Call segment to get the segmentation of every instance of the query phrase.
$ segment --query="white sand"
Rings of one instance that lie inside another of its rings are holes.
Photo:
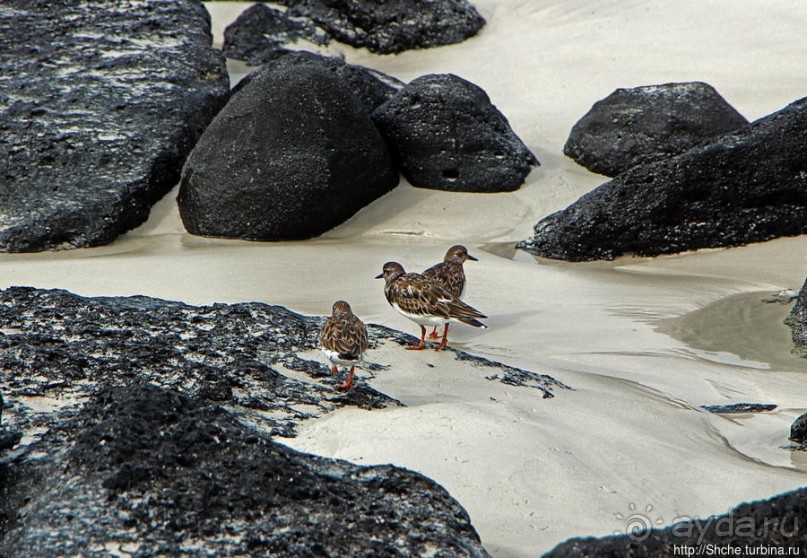
[[[666,525],[678,517],[722,513],[738,501],[761,498],[806,484],[807,458],[783,450],[791,420],[807,409],[804,384],[807,362],[782,353],[788,331],[781,321],[787,309],[758,304],[763,295],[801,286],[807,273],[807,236],[762,244],[649,259],[624,258],[613,263],[572,264],[536,260],[520,252],[512,259],[511,243],[529,236],[533,223],[604,181],[562,156],[561,148],[572,125],[598,100],[616,88],[689,80],[709,82],[749,120],[775,111],[807,93],[805,14],[801,1],[693,2],[481,0],[475,2],[489,22],[480,36],[460,45],[383,57],[341,46],[332,47],[353,62],[371,66],[406,80],[426,73],[453,72],[481,85],[542,162],[518,193],[489,195],[451,194],[416,189],[404,184],[322,238],[306,242],[254,243],[190,237],[181,229],[173,193],[159,204],[148,223],[107,247],[50,254],[0,255],[0,286],[21,285],[67,289],[84,295],[149,295],[198,303],[259,300],[279,304],[304,313],[326,314],[334,300],[345,297],[363,319],[415,333],[417,327],[389,309],[374,275],[392,258],[417,271],[440,260],[448,245],[462,241],[481,261],[467,263],[468,301],[490,315],[488,331],[454,327],[454,344],[481,355],[551,375],[574,388],[544,401],[537,392],[483,380],[488,371],[453,362],[451,354],[413,353],[386,344],[367,357],[391,366],[370,382],[408,406],[376,411],[343,410],[309,423],[289,446],[365,464],[390,462],[420,471],[441,483],[467,508],[486,546],[495,556],[536,556],[572,535],[603,535],[623,530],[632,506]],[[726,418],[701,411],[699,405],[739,402],[777,403],[774,413]],[[247,3],[209,5],[219,32]]]

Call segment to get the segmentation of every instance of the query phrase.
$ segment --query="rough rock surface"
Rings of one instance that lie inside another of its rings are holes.
[[[807,413],[804,413],[795,420],[791,427],[789,439],[795,442],[803,444],[807,444]]]
[[[363,103],[334,72],[316,65],[280,66],[275,69],[258,73],[237,91],[207,129],[188,159],[183,171],[178,202],[182,220],[189,233],[205,236],[266,240],[306,239],[316,236],[345,221],[363,207],[395,187],[399,179],[388,150]]]
[[[360,381],[348,394],[337,394],[332,387],[338,383],[324,361],[312,361],[299,355],[316,347],[321,318],[300,316],[283,308],[256,303],[197,307],[145,297],[83,298],[67,292],[15,287],[0,291],[0,389],[5,397],[4,425],[25,431],[32,439],[0,457],[0,556],[30,557],[63,555],[106,556],[120,552],[136,555],[406,556],[413,555],[486,556],[464,510],[437,485],[422,476],[389,466],[366,468],[300,454],[273,442],[268,435],[294,436],[296,424],[347,404],[372,409],[398,403]],[[487,379],[535,389],[546,398],[565,386],[551,378],[454,351],[459,359],[493,372]],[[372,346],[382,343],[412,344],[412,336],[377,326],[369,326]],[[362,376],[383,370],[384,366],[369,363]]]
[[[324,363],[300,358],[296,353],[316,348],[320,320],[302,317],[283,308],[257,303],[197,307],[145,297],[109,298],[83,298],[64,291],[45,291],[28,288],[10,288],[0,293],[0,356],[0,387],[9,402],[21,398],[20,406],[38,397],[58,397],[67,403],[87,396],[101,381],[126,383],[136,379],[167,388],[179,389],[197,398],[225,406],[243,421],[256,424],[275,435],[292,436],[298,422],[347,404],[369,409],[384,407],[394,401],[361,383],[347,395],[339,395],[331,388],[338,382]],[[48,427],[53,417],[29,412],[14,424],[21,429]],[[292,379],[301,374],[316,382]]]
[[[309,18],[325,29],[335,40],[357,47],[364,47],[373,52],[381,54],[396,53],[411,49],[426,48],[461,42],[474,35],[484,26],[485,22],[473,5],[464,0],[395,0],[380,2],[376,0],[279,0],[280,4],[288,6],[287,15]]]
[[[270,437],[241,423],[221,407],[151,384],[135,382],[127,386],[101,386],[83,405],[63,412],[59,425],[44,435],[15,461],[0,465],[0,494],[4,494],[2,512],[8,520],[0,524],[0,555],[23,557],[68,555],[107,556],[112,554],[210,556],[412,556],[416,555],[487,556],[465,510],[440,486],[419,474],[390,466],[365,467],[299,453],[273,441]]]
[[[452,74],[423,75],[412,81],[373,113],[373,118],[387,140],[400,164],[404,175],[414,186],[441,190],[471,192],[493,192],[512,191],[518,189],[533,166],[540,163],[513,131],[504,115],[493,105],[485,92],[474,84]]]
[[[639,87],[628,89],[618,89],[603,100],[597,102],[587,114],[575,124],[564,147],[564,153],[591,171],[613,177],[637,165],[677,155],[719,135],[748,125],[748,121],[740,114],[710,85],[698,82],[688,82]]]
[[[0,451],[11,448],[18,443],[22,436],[21,432],[11,431],[7,431],[2,424],[2,413],[4,406],[4,402],[1,392],[0,395]]]
[[[223,53],[229,58],[246,61],[250,65],[259,65],[269,62],[289,51],[282,46],[302,38],[323,46],[329,42],[329,36],[316,26],[310,19],[290,17],[283,12],[263,4],[255,4],[246,10],[224,30]]]
[[[712,247],[736,246],[783,236],[794,236],[807,232],[807,158],[803,147],[807,144],[807,97],[740,130],[727,134],[675,157],[635,167],[583,196],[569,207],[545,218],[536,225],[534,238],[519,244],[519,248],[544,257],[574,261],[609,260],[625,253],[648,256]]]
[[[740,504],[727,514],[688,521],[680,518],[670,527],[601,538],[575,538],[562,543],[546,554],[543,558],[589,558],[600,557],[621,558],[625,557],[658,558],[668,558],[675,555],[721,555],[725,556],[776,555],[803,555],[807,550],[807,530],[802,526],[807,514],[807,488],[802,488],[765,500]],[[650,524],[651,518],[645,521],[638,519],[633,525]],[[728,546],[738,550],[727,550]]]
[[[303,51],[285,53],[269,62],[261,68],[248,75],[236,84],[233,91],[237,92],[255,78],[264,74],[280,71],[293,71],[294,68],[313,67],[328,71],[356,95],[370,113],[387,101],[405,85],[402,81],[371,68],[346,63],[343,59],[319,55],[314,53]]]
[[[0,251],[21,252],[103,245],[145,221],[153,204],[176,185],[183,162],[201,133],[227,99],[229,80],[221,52],[212,48],[209,15],[198,0],[146,0],[138,3],[125,0],[5,0],[0,11],[0,157]]]
[[[281,307],[259,303],[221,304],[200,307],[146,297],[83,298],[65,291],[47,291],[22,287],[13,287],[0,292],[0,389],[6,398],[4,421],[20,429],[52,427],[53,413],[36,413],[35,397],[56,397],[66,405],[86,397],[101,382],[126,384],[136,379],[170,389],[178,389],[198,399],[222,405],[244,422],[257,425],[274,435],[293,436],[299,422],[349,404],[370,410],[400,403],[372,389],[362,380],[347,394],[337,394],[333,388],[339,383],[324,360],[301,358],[298,353],[317,349],[321,319],[301,316]],[[491,370],[490,380],[537,389],[544,397],[552,397],[552,390],[568,388],[550,377],[496,363],[455,350],[458,358]],[[388,341],[403,345],[411,344],[414,337],[379,326],[369,326],[371,346]],[[362,374],[373,374],[384,367],[368,363]]]
[[[793,308],[790,314],[785,321],[792,328],[792,338],[795,345],[794,352],[807,359],[807,281],[806,281],[800,292]]]

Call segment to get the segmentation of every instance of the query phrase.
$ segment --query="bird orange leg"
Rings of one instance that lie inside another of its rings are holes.
[[[339,385],[338,388],[341,391],[346,391],[352,388],[353,386],[354,371],[355,367],[351,367],[348,378],[345,382]]]
[[[442,339],[435,349],[437,351],[441,350],[446,347],[447,343],[447,335],[449,327],[450,324],[446,323],[445,325]]]
[[[429,334],[428,338],[434,340],[438,339],[439,337],[438,333],[437,332],[437,326],[434,326],[433,331]]]
[[[426,330],[425,326],[421,325],[421,336],[419,345],[414,345],[406,347],[407,350],[423,350],[425,347],[425,340]]]
[[[332,365],[331,370],[332,374],[338,374],[338,367],[337,369],[336,365]]]

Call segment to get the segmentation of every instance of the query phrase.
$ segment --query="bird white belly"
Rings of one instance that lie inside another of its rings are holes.
[[[407,318],[421,325],[432,326],[437,326],[452,322],[457,322],[457,320],[450,318],[448,319],[437,316],[412,314],[404,311],[396,304],[391,305],[400,313]]]
[[[321,349],[328,359],[334,364],[342,366],[353,366],[362,360],[360,356],[358,359],[353,360],[345,359],[340,358],[338,352],[334,351],[321,347]]]

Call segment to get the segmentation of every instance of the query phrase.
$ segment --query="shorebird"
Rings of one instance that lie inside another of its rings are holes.
[[[407,318],[419,324],[421,329],[420,343],[406,348],[412,350],[423,350],[425,346],[426,325],[434,326],[445,325],[442,340],[435,350],[443,349],[447,343],[448,323],[462,323],[480,328],[487,328],[478,318],[487,318],[484,314],[464,303],[441,286],[420,274],[414,273],[406,273],[402,265],[396,262],[387,262],[383,267],[382,273],[376,277],[385,279],[384,294],[390,305]]]
[[[469,255],[466,247],[459,245],[454,245],[445,254],[443,262],[437,264],[429,268],[423,272],[424,276],[441,285],[449,292],[456,297],[461,299],[465,293],[466,280],[463,267],[463,263],[467,260],[478,261],[476,257]],[[429,335],[430,340],[439,338],[436,325],[433,330]]]
[[[365,325],[358,317],[354,315],[349,304],[344,301],[340,300],[333,303],[332,315],[324,321],[320,334],[320,342],[321,348],[332,364],[331,370],[335,374],[339,373],[337,366],[350,366],[348,379],[338,386],[338,390],[348,390],[353,386],[354,370],[356,365],[363,360],[363,355],[368,347],[368,333]]]

